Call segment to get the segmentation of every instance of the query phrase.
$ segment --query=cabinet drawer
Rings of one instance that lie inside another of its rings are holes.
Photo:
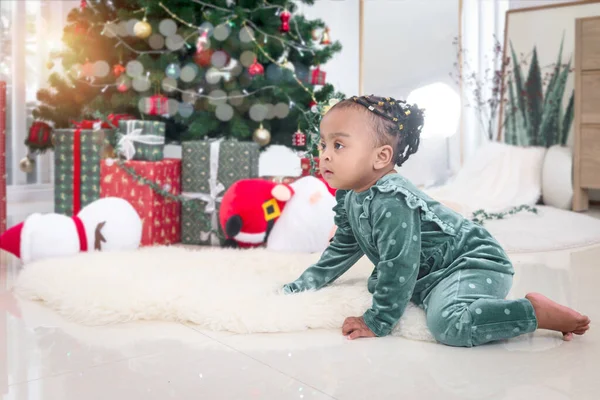
[[[600,124],[600,71],[598,72],[583,72],[581,76],[581,124]]]
[[[581,67],[583,70],[600,69],[600,20],[596,18],[592,19],[584,20],[581,25],[581,58],[582,62]]]
[[[581,127],[580,154],[580,170],[581,186],[588,188],[600,188],[600,126],[589,127],[583,126]]]

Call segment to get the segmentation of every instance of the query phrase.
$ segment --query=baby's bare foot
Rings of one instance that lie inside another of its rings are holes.
[[[563,333],[564,340],[572,340],[573,334],[582,335],[589,329],[590,319],[574,310],[561,305],[538,293],[530,293],[525,296],[532,304],[535,310],[539,329],[545,329],[558,331]]]

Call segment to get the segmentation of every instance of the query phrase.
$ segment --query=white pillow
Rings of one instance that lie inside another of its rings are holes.
[[[573,166],[572,153],[571,149],[565,146],[556,145],[549,148],[545,155],[542,173],[542,196],[544,204],[561,209],[571,209],[573,195],[572,172]]]

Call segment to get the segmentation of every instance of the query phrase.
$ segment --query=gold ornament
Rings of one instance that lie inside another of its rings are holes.
[[[268,130],[264,128],[262,124],[261,124],[258,129],[254,131],[253,136],[253,140],[262,147],[266,146],[270,142],[271,138],[271,134]]]
[[[141,39],[145,39],[149,37],[152,33],[152,28],[151,26],[147,21],[145,17],[143,21],[141,21],[137,22],[134,26],[134,32],[135,36]]]
[[[322,37],[321,44],[323,45],[327,45],[331,44],[330,33],[330,31],[328,27],[327,27],[324,32]]]
[[[21,171],[28,174],[33,172],[35,165],[35,160],[28,155],[21,160],[20,161],[19,166]]]
[[[48,61],[46,64],[47,69],[52,69],[54,66],[55,65],[53,61]]]

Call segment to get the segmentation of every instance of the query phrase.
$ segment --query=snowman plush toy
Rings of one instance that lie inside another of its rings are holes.
[[[84,207],[77,215],[70,217],[54,213],[44,214],[35,213],[31,215],[23,222],[9,229],[0,236],[0,248],[11,253],[22,260],[24,264],[48,258],[70,256],[81,252],[94,251],[120,251],[137,249],[140,245],[142,233],[142,222],[137,212],[129,202],[119,198],[109,197],[97,200]]]

